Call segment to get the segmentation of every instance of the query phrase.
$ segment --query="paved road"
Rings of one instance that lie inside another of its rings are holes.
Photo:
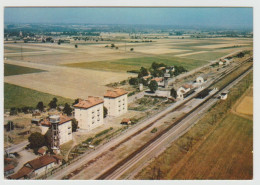
[[[25,141],[16,145],[14,145],[10,147],[5,149],[5,152],[11,153],[18,152],[24,149],[29,143],[28,141]]]

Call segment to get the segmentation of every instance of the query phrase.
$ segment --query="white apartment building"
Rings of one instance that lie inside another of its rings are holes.
[[[72,119],[65,115],[54,115],[56,116],[51,116],[48,118],[44,119],[41,123],[41,127],[42,133],[43,135],[47,133],[47,131],[52,129],[52,125],[51,121],[52,117],[56,117],[54,118],[57,119],[58,130],[59,134],[59,145],[61,145],[67,142],[72,140]]]
[[[126,91],[122,89],[116,89],[112,90],[107,90],[107,91],[104,96],[104,105],[108,110],[108,115],[111,116],[118,116],[123,114],[127,112],[128,108],[128,104],[127,91]]]
[[[78,122],[78,127],[81,129],[87,130],[91,130],[103,124],[103,111],[104,101],[101,99],[102,98],[89,96],[87,100],[79,100],[79,103],[74,105],[75,111],[75,118]]]

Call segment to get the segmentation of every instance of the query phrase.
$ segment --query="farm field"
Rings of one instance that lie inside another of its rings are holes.
[[[100,70],[117,71],[124,71],[140,69],[140,67],[144,67],[149,68],[153,62],[158,62],[163,63],[169,65],[181,65],[189,70],[193,69],[200,66],[204,65],[208,63],[207,61],[200,60],[184,59],[176,57],[171,57],[162,55],[160,56],[150,57],[132,58],[116,60],[108,61],[90,62],[80,63],[66,64],[66,66],[71,67],[83,68],[90,69]]]
[[[12,107],[20,107],[27,106],[36,107],[36,106],[39,101],[43,101],[44,105],[47,106],[50,101],[55,97],[58,99],[58,104],[72,103],[75,101],[71,99],[67,99],[59,96],[55,96],[50,94],[44,93],[30,89],[14,85],[6,83],[4,83],[4,109],[8,109]]]
[[[217,127],[214,131],[202,145],[191,155],[189,159],[186,163],[177,173],[169,174],[171,179],[252,179],[253,175],[252,167],[253,165],[253,123],[251,120],[245,119],[233,114],[228,114],[224,119]]]
[[[44,70],[36,69],[27,67],[19,66],[10,64],[6,64],[5,62],[4,67],[4,76],[8,76],[17,75],[24,74],[33,73],[44,72]]]
[[[11,53],[5,52],[4,55],[6,64],[47,71],[42,73],[29,73],[21,75],[5,76],[4,82],[22,87],[57,96],[61,96],[69,99],[86,98],[89,96],[102,96],[108,88],[106,85],[124,80],[136,75],[125,72],[131,70],[140,69],[141,66],[150,67],[152,62],[162,62],[169,65],[181,65],[187,69],[190,70],[206,64],[210,61],[227,54],[244,48],[251,47],[252,43],[252,39],[193,39],[188,38],[182,39],[178,39],[174,37],[165,39],[155,39],[151,42],[147,43],[132,39],[121,39],[127,36],[126,34],[116,33],[110,35],[104,34],[104,38],[109,37],[110,41],[95,42],[93,41],[81,41],[77,42],[72,40],[70,44],[44,43],[14,43],[5,43],[5,49],[16,51]],[[229,49],[223,49],[205,48],[198,48],[197,46],[225,44],[240,44],[244,47]],[[14,74],[18,73],[13,67],[7,74]],[[119,49],[113,49],[110,47],[113,42]],[[23,55],[21,58],[21,44],[23,48]],[[74,44],[78,44],[78,48],[75,48]],[[130,48],[134,48],[134,51],[130,52]],[[180,57],[176,55],[187,54]],[[196,59],[192,58],[196,55]]]

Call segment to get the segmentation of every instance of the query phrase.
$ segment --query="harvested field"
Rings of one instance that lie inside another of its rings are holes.
[[[236,112],[240,113],[241,114],[251,115],[252,117],[253,113],[253,97],[245,96],[240,103],[236,108]]]
[[[184,53],[185,54],[174,55],[177,57],[182,57],[196,54],[205,53],[209,51],[198,51],[198,52]]]
[[[43,69],[48,70],[48,72],[40,73],[36,73],[12,76],[6,76],[4,80],[5,82],[16,85],[32,89],[38,91],[54,95],[55,96],[60,96],[71,99],[82,98],[86,98],[89,96],[102,96],[108,88],[109,89],[106,85],[107,84],[124,80],[133,75],[125,73],[119,73],[100,71],[98,73],[94,70],[82,69],[54,66],[38,64],[26,63],[21,63],[14,61],[7,60],[14,65],[16,63],[20,65],[31,67],[39,68]]]
[[[253,130],[253,125],[252,121],[245,119],[233,114],[229,114],[203,144],[191,155],[189,159],[181,169],[177,173],[172,171],[172,175],[170,174],[171,179],[252,179],[253,175],[252,167],[253,165],[253,136],[252,138]]]

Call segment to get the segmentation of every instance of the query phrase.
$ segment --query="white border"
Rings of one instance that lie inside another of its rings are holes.
[[[96,7],[137,7],[135,6],[144,7],[214,7],[253,7],[254,21],[254,96],[254,175],[253,173],[254,179],[249,181],[241,181],[237,180],[231,181],[230,180],[226,181],[211,181],[207,180],[199,181],[190,180],[184,181],[113,181],[80,181],[76,180],[72,181],[18,181],[3,180],[3,160],[1,160],[1,167],[0,172],[1,180],[1,184],[18,184],[37,183],[46,184],[44,183],[52,184],[61,183],[66,184],[77,183],[84,184],[88,183],[93,184],[123,184],[156,184],[187,184],[216,184],[234,184],[238,185],[253,184],[260,184],[260,175],[259,171],[260,165],[260,154],[259,150],[260,146],[260,125],[259,113],[260,111],[259,107],[260,81],[259,83],[260,75],[260,63],[258,50],[260,49],[259,45],[260,21],[259,22],[260,14],[259,0],[181,0],[174,1],[164,0],[100,0],[96,1],[76,0],[71,1],[65,0],[22,0],[1,0],[1,9],[0,13],[1,27],[0,32],[1,36],[0,39],[1,43],[0,48],[1,53],[0,56],[1,61],[0,70],[2,73],[0,80],[1,86],[0,96],[1,100],[0,111],[0,120],[3,120],[3,17],[4,7],[9,6],[13,7],[24,6],[30,7],[39,6],[57,7],[58,6],[71,6],[75,7],[79,6]],[[1,156],[3,156],[3,134],[0,143]],[[0,127],[0,132],[3,133],[3,126]]]

